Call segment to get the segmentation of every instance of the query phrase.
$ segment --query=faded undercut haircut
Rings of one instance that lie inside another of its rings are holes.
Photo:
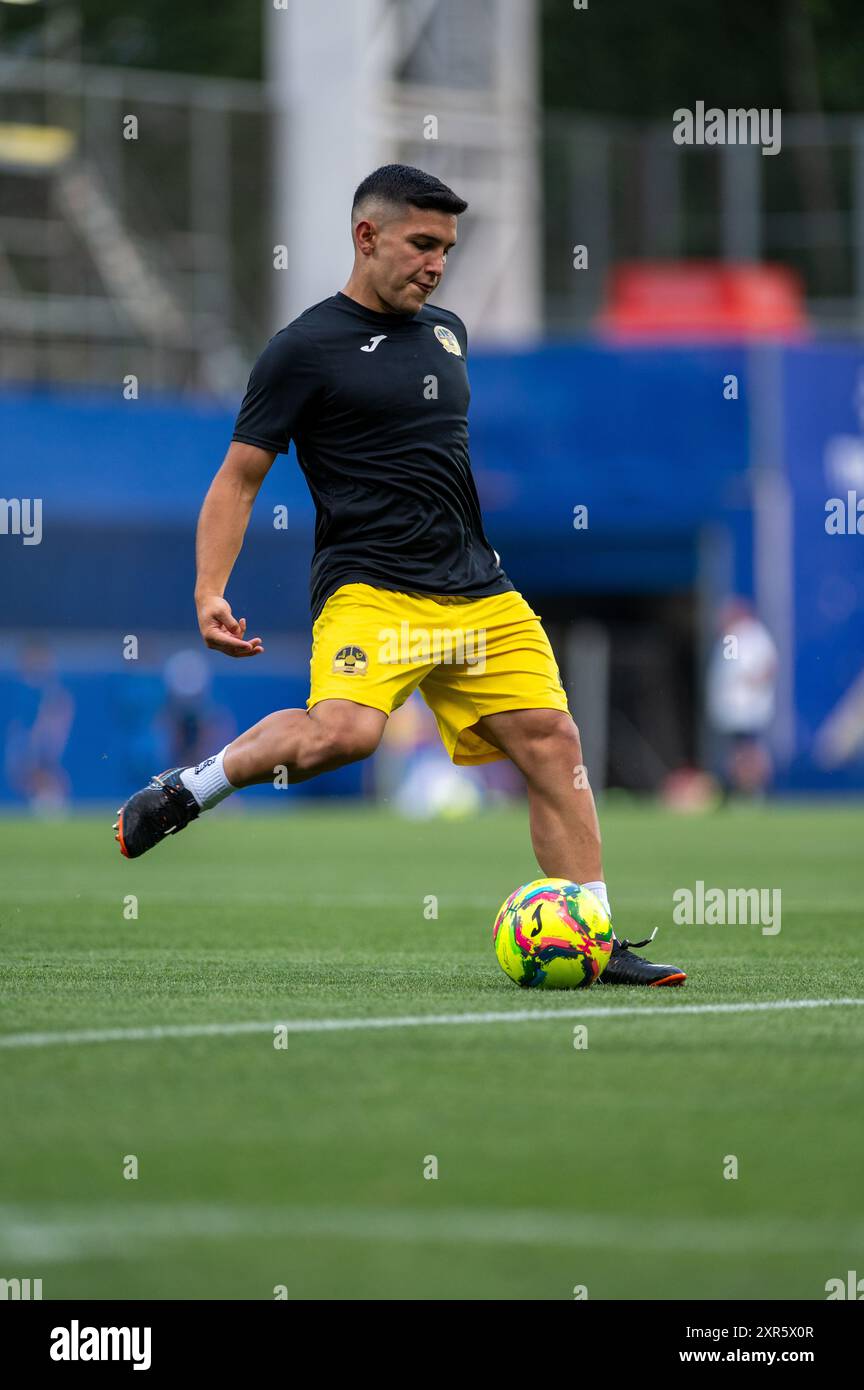
[[[357,186],[352,203],[351,220],[352,229],[372,204],[391,208],[395,214],[404,209],[407,205],[459,215],[466,210],[468,203],[436,177],[416,168],[401,164],[389,164],[374,170]]]

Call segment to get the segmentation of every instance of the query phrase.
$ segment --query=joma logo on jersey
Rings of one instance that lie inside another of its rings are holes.
[[[462,355],[459,343],[452,331],[441,325],[435,325],[434,329],[434,333],[437,339],[448,352],[458,356]]]
[[[341,647],[333,659],[333,672],[349,675],[361,675],[366,673],[368,665],[368,659],[364,650],[355,645]]]

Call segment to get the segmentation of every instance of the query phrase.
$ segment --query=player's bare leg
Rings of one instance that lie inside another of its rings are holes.
[[[593,795],[585,772],[578,729],[570,716],[561,710],[511,710],[482,718],[475,727],[476,732],[507,754],[525,777],[529,803],[531,838],[538,864],[546,877],[565,878],[589,887],[609,909],[602,867],[600,829]],[[611,959],[600,978],[603,983],[658,985],[682,984],[687,976],[678,967],[652,964],[630,952],[630,944],[647,945],[650,938],[637,944],[615,940]]]
[[[526,779],[532,843],[539,866],[547,877],[565,878],[577,883],[603,881],[600,829],[593,795],[585,774],[578,728],[566,712],[550,709],[509,711],[485,717],[475,726],[476,732],[507,754]]]
[[[239,788],[282,779],[293,784],[369,756],[379,744],[388,717],[381,711],[346,700],[321,700],[310,710],[277,710],[197,767],[173,768],[153,778],[148,786],[136,793],[119,810],[114,833],[126,858],[138,857],[166,837],[186,827],[189,822]]]
[[[224,773],[233,787],[240,788],[273,781],[276,769],[286,767],[288,783],[300,782],[371,755],[379,744],[388,718],[383,711],[347,700],[330,699],[321,701],[310,710],[288,709],[274,712],[239,736],[225,751]]]

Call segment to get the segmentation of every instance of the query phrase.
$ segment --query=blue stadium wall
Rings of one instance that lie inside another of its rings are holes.
[[[843,345],[775,349],[766,360],[740,346],[633,349],[567,344],[522,353],[476,352],[471,355],[471,450],[489,537],[514,581],[526,594],[669,593],[696,585],[705,536],[722,532],[729,561],[724,581],[746,596],[754,590],[754,475],[774,467],[792,496],[790,650],[793,732],[780,780],[783,787],[861,788],[864,784],[864,751],[828,768],[813,756],[819,730],[855,686],[864,653],[863,536],[828,536],[824,502],[836,489],[825,459],[837,459],[836,438],[844,438],[854,477],[854,441],[861,438],[862,349]],[[125,792],[155,753],[143,736],[130,767],[129,682],[139,682],[141,708],[158,698],[159,668],[147,661],[147,633],[176,634],[178,644],[200,645],[193,604],[195,523],[202,498],[230,438],[233,412],[212,404],[123,398],[33,392],[0,396],[3,496],[43,499],[42,543],[27,547],[19,536],[0,535],[0,588],[5,632],[0,653],[0,724],[6,728],[21,704],[15,670],[23,635],[74,638],[79,659],[59,672],[76,693],[76,725],[64,760],[76,797],[109,799]],[[314,511],[292,454],[278,459],[262,487],[228,593],[233,608],[266,638],[292,638],[279,663],[239,662],[208,652],[217,699],[231,708],[240,729],[275,708],[303,704],[307,693],[308,583]],[[315,792],[356,793],[363,773],[355,767],[316,783]],[[122,657],[121,638],[132,632],[143,640],[134,675]],[[588,529],[574,529],[574,507],[587,507]],[[274,507],[287,508],[287,529],[273,528]],[[0,800],[15,800],[5,775],[0,773]],[[731,375],[738,381],[737,399],[723,390]]]

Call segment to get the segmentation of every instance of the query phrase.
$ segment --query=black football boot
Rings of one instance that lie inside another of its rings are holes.
[[[653,964],[632,953],[631,947],[642,947],[650,944],[656,932],[656,927],[651,936],[636,942],[615,939],[610,959],[598,979],[598,984],[664,986],[680,986],[686,981],[686,973],[676,966]]]
[[[148,785],[134,794],[118,811],[118,819],[113,828],[122,853],[127,859],[140,856],[169,835],[181,830],[199,815],[200,808],[196,799],[180,779],[180,774],[185,768],[177,767],[153,777]]]

